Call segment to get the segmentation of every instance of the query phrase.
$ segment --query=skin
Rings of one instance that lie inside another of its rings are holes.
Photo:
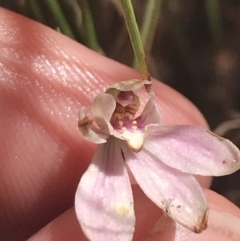
[[[76,188],[81,176],[89,164],[97,146],[84,140],[77,128],[77,117],[78,111],[81,106],[89,107],[96,94],[105,90],[107,86],[122,80],[141,77],[136,71],[97,54],[64,36],[44,26],[4,9],[0,9],[0,43],[1,47],[0,56],[0,131],[1,135],[0,144],[0,240],[26,240],[37,241],[86,240],[76,219],[73,207]],[[134,184],[133,189],[137,222],[134,240],[164,240],[169,241],[176,240],[203,241],[218,240],[225,241],[232,240],[228,225],[223,226],[220,222],[210,222],[207,230],[200,234],[183,234],[181,238],[175,235],[181,231],[172,224],[170,228],[152,227],[162,215],[160,211],[143,193],[138,186]],[[158,101],[164,124],[193,124],[207,126],[206,122],[198,110],[180,94],[160,82],[153,81],[153,85]],[[211,191],[205,190],[211,208],[230,213],[236,217],[240,217],[240,210],[226,199]],[[198,178],[203,187],[209,187],[211,178]],[[235,234],[240,239],[240,233]],[[224,212],[222,218],[224,224]]]

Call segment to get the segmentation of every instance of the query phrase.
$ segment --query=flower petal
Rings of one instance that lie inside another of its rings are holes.
[[[99,93],[95,98],[92,104],[91,110],[93,115],[95,119],[95,121],[100,128],[104,132],[106,129],[111,133],[113,129],[110,123],[110,120],[114,111],[116,106],[116,102],[114,98],[114,97],[109,94],[105,93]]]
[[[133,205],[133,199],[130,182],[128,176],[124,163],[122,154],[116,138],[109,138],[107,143],[99,146],[99,147],[93,158],[92,162],[87,170],[82,177],[75,196],[75,208],[77,217],[86,236],[92,241],[131,241],[133,236],[135,220]]]
[[[143,148],[141,152],[137,153],[132,152],[128,147],[122,147],[126,162],[135,178],[137,182],[148,197],[168,215],[177,222],[190,229],[196,232],[200,232],[207,227],[207,215],[208,205],[206,199],[200,186],[192,175],[184,173],[167,166],[149,152]]]
[[[110,87],[109,89],[113,88],[114,89],[120,90],[121,91],[133,91],[134,93],[138,91],[139,89],[145,85],[151,85],[151,81],[146,80],[132,79],[131,80],[127,80],[116,83],[111,86]]]
[[[89,118],[86,114],[86,107],[82,107],[79,112],[79,116],[78,127],[82,134],[84,138],[91,142],[98,144],[103,143],[105,143],[108,136],[102,135],[98,133],[99,131],[95,128],[92,125],[93,120]]]
[[[162,126],[155,130],[155,131],[148,135],[145,142],[144,147],[166,164],[183,172],[185,172],[200,175],[211,176],[211,175],[215,176],[226,175],[234,172],[240,168],[240,151],[233,143],[228,140],[218,136],[211,132],[201,127],[195,126],[186,126]]]
[[[143,110],[140,116],[136,119],[138,128],[142,129],[146,127],[146,128],[151,126],[153,125],[155,126],[160,124],[161,119],[160,114],[156,105],[156,103],[154,97],[151,97],[148,101]]]

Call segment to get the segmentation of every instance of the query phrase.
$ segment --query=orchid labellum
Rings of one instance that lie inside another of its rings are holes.
[[[85,138],[99,146],[88,168],[81,178],[75,197],[75,208],[77,217],[84,233],[92,241],[131,241],[133,237],[135,224],[134,203],[128,172],[130,170],[138,184],[146,195],[165,213],[178,223],[196,232],[200,232],[207,227],[208,204],[201,187],[192,175],[215,176],[227,175],[234,172],[240,168],[240,153],[238,148],[228,140],[220,137],[201,127],[186,125],[165,126],[161,125],[161,117],[154,98],[152,93],[141,114],[137,116],[141,103],[137,93],[140,88],[151,83],[149,81],[129,80],[112,85],[105,93],[98,94],[91,105],[91,117],[86,112],[86,108],[82,107],[79,114],[79,128]]]

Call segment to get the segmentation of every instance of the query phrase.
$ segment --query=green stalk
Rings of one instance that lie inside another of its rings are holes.
[[[100,47],[98,42],[95,28],[93,18],[90,7],[88,1],[89,0],[78,0],[78,2],[81,8],[82,14],[82,23],[83,29],[85,33],[86,42],[88,47],[98,52],[102,52],[101,47]]]
[[[45,0],[46,3],[50,9],[55,19],[59,25],[59,27],[62,33],[73,39],[75,39],[75,36],[67,20],[64,15],[58,2],[58,0]]]
[[[219,0],[205,0],[205,5],[208,17],[209,28],[211,33],[213,42],[218,46],[221,44],[222,40],[222,25],[221,16],[220,5]]]
[[[131,41],[135,56],[137,61],[138,67],[142,77],[142,79],[151,80],[151,78],[148,69],[145,53],[143,47],[141,38],[140,34],[136,20],[131,0],[122,0],[122,3],[123,11],[126,23]],[[147,91],[151,93],[151,85],[145,85]]]

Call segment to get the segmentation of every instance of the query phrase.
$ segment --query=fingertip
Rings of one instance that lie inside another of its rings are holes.
[[[155,81],[153,85],[156,93],[157,98],[160,112],[162,116],[162,124],[175,125],[187,124],[192,125],[198,125],[203,126],[208,128],[208,125],[204,117],[197,107],[185,97],[181,94],[175,90],[161,82]]]
[[[67,241],[65,240],[77,241],[81,240],[82,241],[88,241],[88,240],[83,233],[80,227],[76,217],[75,212],[73,208],[71,208],[55,219],[48,224],[35,234],[28,239],[28,241]]]
[[[205,189],[204,192],[209,202],[210,207],[211,209],[220,211],[227,212],[240,218],[240,211],[239,207],[238,207],[233,203],[228,200],[228,199],[221,195],[209,189]]]

